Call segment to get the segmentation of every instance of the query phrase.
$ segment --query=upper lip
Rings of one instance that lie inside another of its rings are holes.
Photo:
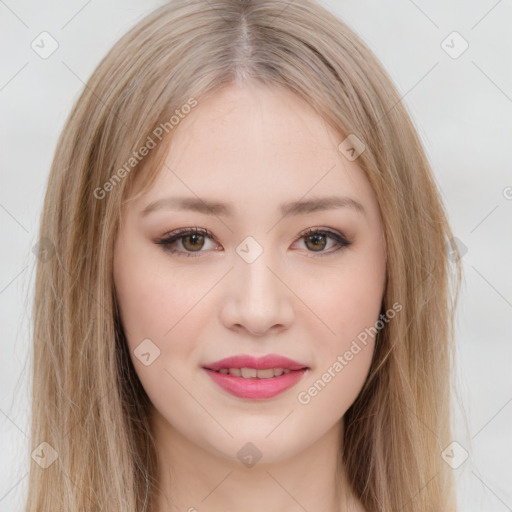
[[[286,357],[274,354],[270,354],[257,358],[246,354],[242,355],[237,355],[225,358],[218,361],[203,365],[203,368],[217,371],[221,369],[240,368],[268,369],[275,368],[279,368],[293,370],[300,370],[309,367],[301,363]]]

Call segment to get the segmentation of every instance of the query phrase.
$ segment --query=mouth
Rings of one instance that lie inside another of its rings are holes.
[[[259,400],[272,398],[294,386],[310,368],[307,366],[282,356],[270,355],[257,359],[250,356],[243,355],[228,358],[203,366],[203,368],[213,381],[226,392],[239,398]]]
[[[286,368],[276,368],[260,369],[245,367],[241,368],[222,368],[218,370],[212,370],[208,368],[204,368],[225,375],[229,375],[246,379],[268,379],[277,377],[288,374],[293,371],[299,371],[307,369],[307,366],[298,370],[293,370]]]
[[[250,355],[242,354],[229,357],[210,363],[204,365],[203,368],[215,371],[221,371],[225,374],[230,373],[236,376],[241,376],[247,378],[252,378],[256,377],[263,378],[269,378],[275,376],[279,376],[284,373],[289,373],[289,371],[307,369],[307,365],[291,359],[287,357],[275,354],[269,354],[264,356],[256,357]],[[268,372],[258,375],[259,370],[265,370]],[[269,373],[271,369],[275,374]],[[237,370],[241,372],[237,375]]]

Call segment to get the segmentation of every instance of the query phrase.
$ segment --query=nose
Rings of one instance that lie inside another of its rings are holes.
[[[233,270],[228,274],[225,284],[225,291],[220,313],[222,322],[227,328],[240,331],[245,330],[254,336],[262,336],[267,335],[272,331],[285,330],[290,327],[294,314],[292,301],[293,295],[291,284],[287,284],[288,277],[277,263],[266,255],[271,251],[265,251],[254,261],[249,263],[240,258],[235,259]]]

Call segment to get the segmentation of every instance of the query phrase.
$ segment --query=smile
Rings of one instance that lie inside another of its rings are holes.
[[[259,369],[243,367],[244,368],[223,368],[217,371],[223,374],[227,374],[232,375],[237,377],[248,378],[268,379],[269,378],[278,377],[284,374],[288,374],[292,371],[289,369],[277,368],[263,369]]]
[[[278,368],[273,369],[257,370],[253,368],[238,368],[224,369],[217,371],[204,368],[204,369],[213,381],[222,389],[230,394],[239,398],[257,400],[270,399],[282,393],[297,384],[302,378],[308,369],[293,370]]]

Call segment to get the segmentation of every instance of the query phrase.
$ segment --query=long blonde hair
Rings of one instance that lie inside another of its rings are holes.
[[[398,301],[404,309],[379,332],[370,373],[361,393],[345,415],[342,460],[354,491],[367,510],[436,511],[455,510],[455,491],[450,468],[440,455],[451,440],[452,419],[450,399],[453,386],[453,316],[462,272],[456,256],[451,262],[445,246],[453,238],[444,208],[420,140],[393,83],[366,45],[340,20],[312,0],[176,0],[154,11],[120,39],[95,70],[74,108],[61,135],[49,177],[40,226],[41,255],[37,264],[34,302],[32,451],[41,446],[57,458],[46,468],[32,460],[26,512],[54,511],[79,512],[88,511],[153,512],[156,488],[157,451],[148,420],[149,400],[132,366],[119,316],[112,276],[113,247],[123,207],[135,178],[145,168],[143,192],[153,185],[175,127],[170,119],[229,83],[258,81],[271,87],[283,87],[300,96],[342,135],[354,135],[367,146],[358,159],[377,197],[382,214],[387,250],[387,275],[383,311]],[[144,159],[139,148],[150,146],[148,137],[156,144]]]

